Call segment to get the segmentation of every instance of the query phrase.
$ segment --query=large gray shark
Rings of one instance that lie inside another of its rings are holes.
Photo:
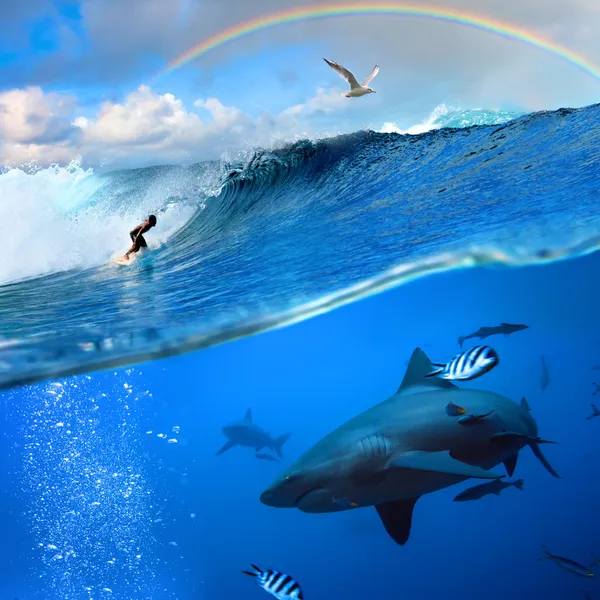
[[[263,448],[268,448],[277,453],[283,459],[282,446],[290,437],[291,433],[285,434],[277,438],[274,438],[264,430],[253,422],[251,409],[249,407],[243,420],[231,424],[223,427],[223,432],[228,440],[220,450],[215,454],[217,456],[238,445],[253,448],[257,452]]]
[[[307,513],[325,513],[371,506],[375,507],[387,531],[396,543],[404,545],[409,538],[414,505],[421,496],[442,489],[470,478],[494,479],[502,477],[488,470],[503,462],[509,475],[513,476],[519,451],[527,444],[552,475],[559,477],[540,451],[539,444],[545,442],[537,436],[537,426],[524,399],[520,405],[500,395],[485,391],[460,389],[452,383],[438,377],[424,377],[433,370],[430,360],[420,348],[415,348],[400,387],[393,396],[350,420],[318,442],[280,476],[260,497],[261,502],[271,507],[296,508]],[[466,414],[475,417],[459,422],[460,416]]]

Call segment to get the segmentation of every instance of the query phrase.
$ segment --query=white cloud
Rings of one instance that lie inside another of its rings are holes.
[[[341,93],[334,89],[330,90],[326,90],[323,88],[318,88],[316,94],[305,103],[295,105],[283,111],[282,115],[296,115],[304,113],[308,114],[312,114],[321,112],[327,114],[343,108],[348,105],[349,100],[344,98]]]
[[[0,93],[0,161],[21,163],[33,160],[44,162],[55,160],[68,160],[73,157],[72,149],[65,143],[70,131],[69,116],[76,106],[76,98],[70,94],[46,93],[39,87],[29,87],[31,88],[10,90]]]
[[[348,106],[348,100],[341,97],[338,91],[328,91],[320,87],[314,96],[277,114],[265,112],[255,118],[235,107],[224,105],[216,98],[197,99],[190,108],[172,94],[157,94],[147,86],[140,86],[120,103],[104,102],[93,116],[83,117],[74,97],[66,94],[46,93],[39,87],[13,90],[0,94],[0,139],[4,139],[0,152],[1,162],[14,164],[36,160],[42,163],[67,162],[79,154],[86,163],[122,166],[135,166],[152,163],[207,160],[240,148],[267,144],[273,140],[292,139],[300,135],[314,134],[319,116],[336,113]]]

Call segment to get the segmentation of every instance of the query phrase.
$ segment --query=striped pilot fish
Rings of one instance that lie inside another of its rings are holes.
[[[426,375],[428,377],[437,376],[444,379],[461,381],[472,380],[488,372],[499,363],[499,359],[498,355],[494,349],[488,346],[476,346],[471,349],[461,353],[456,356],[448,363],[431,363],[436,369]]]
[[[265,591],[278,600],[303,600],[303,593],[299,584],[289,575],[273,570],[263,570],[251,563],[251,571],[242,571],[244,574],[254,578],[257,584]]]

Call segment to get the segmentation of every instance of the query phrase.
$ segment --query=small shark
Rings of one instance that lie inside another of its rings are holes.
[[[464,341],[473,338],[478,338],[483,339],[495,335],[501,334],[508,335],[528,328],[529,326],[521,324],[517,324],[501,323],[499,326],[483,327],[472,333],[458,338],[458,342],[461,348],[462,348]]]
[[[454,499],[455,502],[476,500],[480,499],[489,494],[499,495],[504,489],[514,486],[521,491],[523,491],[524,480],[520,479],[511,482],[507,481],[502,481],[500,478],[492,481],[476,485],[465,490],[458,494]]]
[[[590,420],[596,417],[600,416],[600,411],[595,404],[591,404],[592,410],[592,414],[585,418],[588,420]]]
[[[488,470],[502,463],[511,477],[516,466],[518,452],[527,445],[553,476],[560,477],[543,455],[539,447],[544,441],[538,437],[537,428],[526,401],[518,404],[498,394],[481,390],[461,389],[451,382],[437,376],[429,377],[433,365],[421,348],[415,348],[400,387],[393,396],[353,418],[319,441],[276,479],[260,496],[261,502],[269,507],[294,508],[306,513],[325,513],[374,507],[388,533],[397,544],[404,545],[410,536],[414,506],[420,497],[471,478],[498,479],[502,476]],[[465,426],[459,423],[460,413],[446,410],[449,404],[460,407],[470,415],[490,414],[476,426]],[[341,498],[351,499],[351,507],[335,500]]]
[[[280,458],[283,458],[282,451],[282,446],[290,437],[291,433],[285,434],[277,438],[271,437],[268,433],[253,422],[251,409],[249,407],[243,420],[231,424],[223,427],[223,432],[228,440],[220,450],[215,454],[217,456],[238,445],[253,448],[258,452],[264,448],[268,448],[278,454]]]
[[[595,395],[599,393],[600,391],[600,384],[594,382],[592,385],[594,385],[596,388],[592,395]]]
[[[541,357],[542,368],[542,372],[540,382],[541,388],[543,392],[548,386],[550,382],[550,375],[549,371],[548,366],[543,355]]]

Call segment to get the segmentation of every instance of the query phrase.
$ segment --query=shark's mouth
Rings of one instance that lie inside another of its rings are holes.
[[[325,488],[319,487],[315,487],[309,489],[305,492],[298,496],[295,502],[296,507],[304,498],[305,498],[312,493],[316,491],[318,491],[323,489]]]

